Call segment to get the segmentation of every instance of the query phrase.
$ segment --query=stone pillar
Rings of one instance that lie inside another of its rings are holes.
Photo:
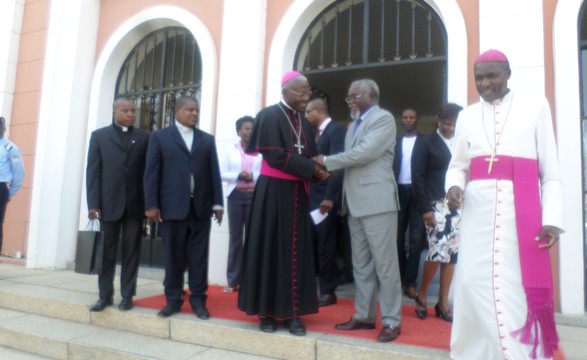
[[[254,117],[261,107],[263,91],[264,73],[266,0],[225,0],[224,5],[222,36],[222,42],[219,59],[220,65],[215,135],[220,157],[228,145],[238,140],[235,128],[235,121],[242,116],[249,115]],[[210,246],[210,259],[209,278],[211,283],[226,284],[226,265],[228,250],[228,219],[225,206],[225,219],[220,229],[214,223],[212,233],[212,238]],[[228,195],[225,190],[225,197]]]
[[[100,0],[51,0],[49,7],[48,35],[43,70],[36,153],[34,168],[29,170],[28,176],[34,176],[28,244],[28,254],[27,268],[66,268],[66,262],[72,260],[74,256],[79,219],[79,202],[83,182],[84,164],[89,96],[94,64],[100,5]]]

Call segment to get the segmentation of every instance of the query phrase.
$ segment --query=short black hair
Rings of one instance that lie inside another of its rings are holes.
[[[237,135],[245,123],[249,122],[254,124],[255,120],[252,116],[247,116],[249,115],[239,118],[236,122],[236,129]]]
[[[195,98],[190,96],[184,95],[183,95],[175,99],[175,110],[176,112],[183,107],[186,103],[191,102],[198,103],[198,100]]]
[[[463,107],[457,104],[453,103],[447,103],[442,106],[440,111],[438,115],[438,120],[443,120],[456,119],[463,108]]]

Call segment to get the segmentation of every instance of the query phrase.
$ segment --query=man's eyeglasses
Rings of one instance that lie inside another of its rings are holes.
[[[312,93],[313,92],[308,92],[302,93],[298,92],[288,89],[286,90],[288,91],[299,97],[311,97]]]
[[[348,103],[350,103],[352,101],[356,101],[361,99],[362,98],[362,94],[354,94],[349,96],[348,95],[345,99],[345,102]]]
[[[310,109],[305,111],[305,115],[307,116],[313,111],[319,109],[317,108],[312,108],[314,109]]]

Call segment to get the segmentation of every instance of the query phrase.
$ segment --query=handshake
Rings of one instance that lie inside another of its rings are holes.
[[[329,179],[332,175],[332,172],[328,172],[323,162],[323,155],[319,155],[317,156],[312,158],[312,159],[315,163],[314,170],[314,177],[320,180],[325,180]]]

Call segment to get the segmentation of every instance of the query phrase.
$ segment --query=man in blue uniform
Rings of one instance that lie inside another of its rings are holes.
[[[25,171],[20,150],[16,145],[4,137],[6,127],[5,118],[0,116],[0,253],[1,253],[3,238],[3,224],[7,205],[9,201],[18,191],[21,187],[25,176]]]

